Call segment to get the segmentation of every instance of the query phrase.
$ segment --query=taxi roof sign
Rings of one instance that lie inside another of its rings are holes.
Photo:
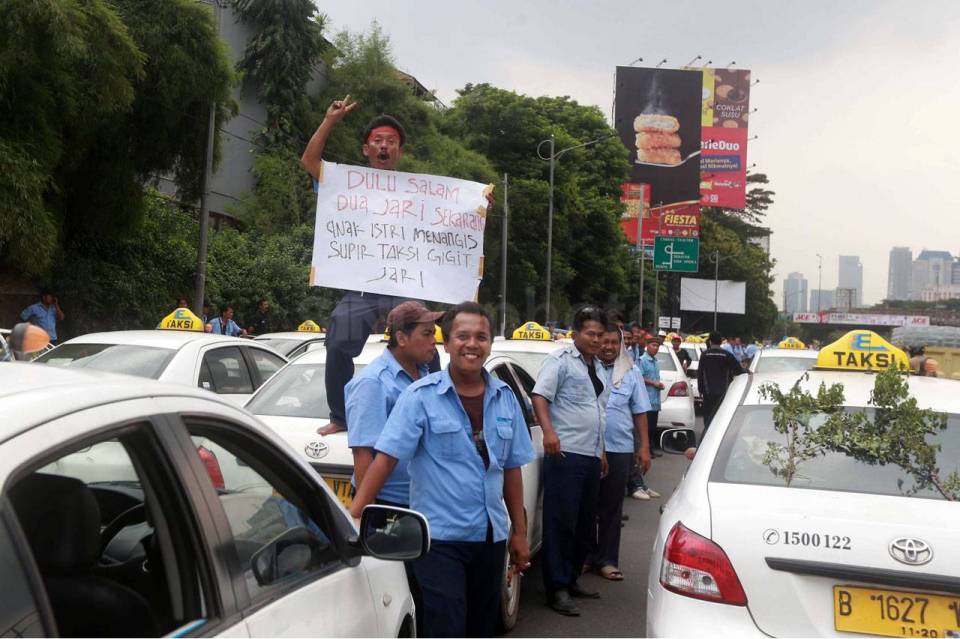
[[[788,337],[777,344],[779,349],[805,349],[806,345],[802,341],[795,337]]]
[[[318,333],[323,332],[321,327],[317,323],[312,320],[308,319],[299,325],[297,329],[298,332],[305,332]]]
[[[173,312],[162,319],[158,328],[162,330],[182,330],[202,332],[205,330],[202,320],[187,308],[177,308]]]
[[[530,340],[551,341],[551,333],[539,324],[530,320],[513,331],[510,339],[517,340]]]
[[[860,329],[849,332],[833,343],[821,349],[816,362],[816,369],[843,370],[878,371],[893,367],[903,371],[909,370],[909,359],[903,351],[895,347],[879,335],[869,330]]]

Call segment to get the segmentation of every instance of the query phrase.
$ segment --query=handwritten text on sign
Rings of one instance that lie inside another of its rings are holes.
[[[486,185],[453,178],[373,169],[325,162],[322,181],[319,187],[311,278],[313,285],[455,303],[474,298],[482,274],[483,234],[486,222]]]

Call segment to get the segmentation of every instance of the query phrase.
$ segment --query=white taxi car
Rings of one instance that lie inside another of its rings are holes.
[[[241,406],[258,387],[285,364],[287,360],[271,348],[253,340],[186,330],[131,330],[87,334],[66,341],[40,356],[33,362],[54,366],[104,371],[154,379],[164,382],[195,386],[211,391]]]
[[[342,431],[326,435],[317,434],[317,429],[330,423],[325,384],[325,348],[309,351],[291,362],[258,390],[245,407],[275,431],[322,475],[344,504],[349,505],[351,498],[351,479],[353,472],[353,455],[347,444],[347,433]],[[536,456],[535,460],[522,468],[525,508],[528,515],[528,539],[532,554],[540,549],[542,537],[542,487],[543,433],[533,414],[531,395],[535,382],[533,375],[520,362],[516,352],[528,347],[532,342],[501,347],[506,353],[496,347],[504,342],[497,340],[485,366],[490,374],[506,383],[514,392],[524,412]],[[502,594],[502,626],[507,629],[515,626],[519,612],[520,582],[506,575]],[[356,372],[378,357],[386,347],[386,343],[371,338],[354,362]],[[439,350],[441,366],[446,366],[449,359],[441,346]],[[559,347],[554,342],[552,351]]]
[[[657,362],[660,373],[660,378],[665,387],[660,391],[661,407],[658,418],[658,431],[670,428],[693,428],[695,424],[694,402],[689,381],[673,349],[668,345],[662,345],[657,354]]]
[[[193,388],[98,372],[50,369],[26,363],[1,363],[0,370],[0,566],[4,593],[0,600],[0,636],[414,636],[414,607],[402,563],[377,559],[413,559],[428,551],[429,535],[426,520],[412,511],[379,507],[365,510],[359,535],[348,513],[315,473],[269,429],[244,410],[212,394]]]
[[[812,369],[816,364],[819,351],[811,349],[787,349],[771,347],[759,350],[750,362],[749,370],[754,373],[801,372]]]
[[[739,375],[733,382],[681,484],[662,510],[648,577],[647,636],[831,636],[872,635],[926,637],[960,636],[960,508],[933,489],[918,490],[912,477],[897,466],[865,463],[840,452],[828,451],[802,462],[789,485],[764,462],[769,443],[785,445],[788,440],[773,429],[773,405],[757,391],[762,384],[773,382],[785,393],[804,373]],[[960,469],[960,388],[955,381],[911,376],[908,391],[920,406],[947,413],[947,427],[931,441],[939,445],[938,462],[945,473]],[[847,410],[873,412],[870,401],[876,375],[854,370],[813,370],[801,385],[815,394],[820,384],[843,383]],[[836,361],[863,362],[905,355],[866,331],[855,331],[822,351],[821,368],[839,353]],[[825,418],[814,415],[810,423],[815,428]]]

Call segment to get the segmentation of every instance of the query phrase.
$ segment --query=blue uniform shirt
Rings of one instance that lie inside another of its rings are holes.
[[[619,453],[634,453],[634,429],[633,416],[648,412],[652,409],[640,372],[636,367],[632,367],[626,374],[618,387],[614,387],[612,383],[613,365],[604,366],[605,380],[610,388],[610,392],[606,407],[606,425],[604,439],[606,452]]]
[[[604,384],[604,390],[598,398],[588,373],[587,365],[582,355],[574,345],[569,345],[551,353],[544,358],[533,393],[540,395],[550,402],[550,416],[563,451],[600,458],[604,450],[605,406],[610,384]],[[599,380],[604,381],[603,367],[598,358],[593,358],[593,365]]]
[[[660,381],[660,371],[655,357],[651,357],[649,353],[644,352],[637,365],[641,373],[642,378],[641,383],[645,379],[656,381]],[[659,411],[661,407],[660,393],[660,389],[654,386],[644,384],[652,411]]]
[[[450,377],[449,370],[445,369],[414,382],[401,394],[376,444],[376,449],[402,461],[409,460],[410,488],[410,507],[426,516],[429,522],[432,538],[437,540],[483,542],[486,538],[488,521],[492,527],[494,542],[505,540],[508,534],[508,517],[503,495],[504,469],[517,468],[534,460],[533,447],[523,414],[515,396],[507,385],[483,372],[486,385],[483,403],[483,433],[490,461],[487,469],[474,443],[470,422]]]
[[[236,337],[240,335],[241,329],[234,320],[228,320],[225,327],[224,326],[220,317],[216,317],[210,323],[212,327],[212,334],[222,334]]]
[[[49,335],[51,341],[57,340],[56,325],[57,316],[56,311],[56,305],[45,306],[42,302],[38,302],[23,310],[21,314],[21,319],[41,328]]]
[[[399,396],[414,381],[399,363],[388,348],[376,359],[356,375],[345,387],[347,434],[348,444],[351,448],[360,447],[374,448]],[[400,461],[390,475],[377,497],[383,500],[399,504],[409,504],[409,477],[406,461]],[[429,374],[428,365],[418,366],[421,379]]]

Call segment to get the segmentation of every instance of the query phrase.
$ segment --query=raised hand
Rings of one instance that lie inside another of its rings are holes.
[[[351,100],[350,95],[346,95],[342,100],[334,100],[328,108],[324,117],[332,122],[339,122],[343,117],[357,106],[356,102]]]

